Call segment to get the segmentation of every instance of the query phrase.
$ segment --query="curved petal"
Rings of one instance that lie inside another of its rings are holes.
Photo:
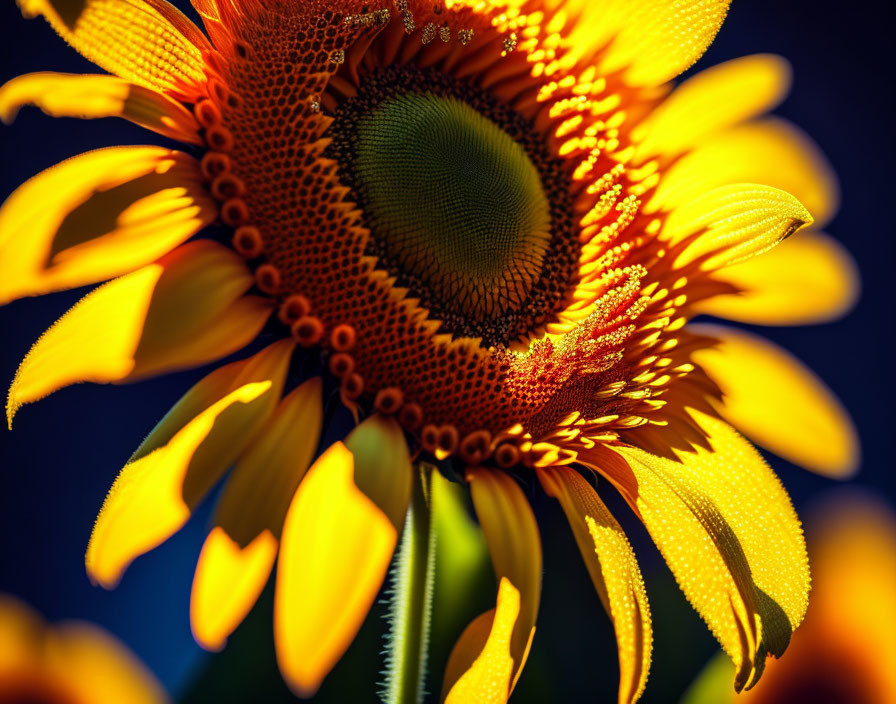
[[[856,471],[860,457],[858,436],[850,417],[840,403],[817,376],[786,351],[761,338],[743,331],[712,325],[695,325],[690,328],[720,341],[718,346],[695,351],[694,359],[722,389],[724,396],[721,411],[726,418],[754,441],[788,460],[828,476],[846,478]]]
[[[237,462],[225,485],[215,516],[216,527],[207,538],[196,569],[191,596],[191,622],[195,638],[206,649],[219,650],[256,601],[266,582],[273,563],[284,520],[292,497],[311,462],[319,440],[322,422],[321,379],[313,378],[301,385],[284,398]]]
[[[679,245],[674,267],[681,268],[697,261],[704,270],[716,269],[735,264],[767,251],[803,227],[812,223],[812,217],[802,204],[789,194],[767,186],[752,184],[735,184],[714,189],[672,211],[663,226],[661,236],[673,245]]]
[[[133,704],[164,704],[170,700],[161,685],[148,668],[140,662],[122,642],[91,624],[78,622],[66,622],[55,627],[48,635],[45,652],[46,666],[51,679],[65,682],[67,690],[73,694],[78,701],[87,701],[97,704],[119,704],[124,701]]]
[[[279,341],[251,357],[219,368],[194,385],[156,426],[134,453],[111,489],[96,524],[87,553],[87,567],[90,577],[108,587],[114,586],[130,562],[174,533],[238,455],[274,408],[282,390],[293,348],[291,341]],[[154,515],[171,517],[167,524],[147,528],[141,521],[153,522]],[[268,388],[248,402],[236,403],[239,399],[256,393],[262,387]],[[197,440],[195,448],[183,444],[190,436]],[[132,503],[137,505],[134,515],[130,514]],[[142,513],[144,504],[149,517]],[[204,431],[211,419],[212,426]]]
[[[537,475],[546,492],[561,503],[589,573],[603,604],[615,627],[619,653],[620,673],[619,704],[624,704],[637,701],[643,692],[649,671],[652,643],[652,627],[646,592],[636,558],[623,530],[588,482],[578,473],[565,467],[537,468]]]
[[[17,189],[0,208],[0,304],[22,297],[90,284],[124,274],[157,260],[214,220],[218,209],[204,189],[196,160],[186,154],[158,147],[110,147],[73,157],[33,177]]]
[[[448,704],[464,704],[471,701],[480,704],[503,704],[507,701],[514,669],[514,659],[511,654],[511,639],[520,611],[520,593],[507,578],[502,577],[499,584],[496,607],[478,617],[466,628],[452,652],[446,667],[445,682],[454,682],[449,693],[442,699]]]
[[[506,701],[512,691],[525,663],[534,633],[540,597],[542,560],[541,545],[535,518],[523,492],[513,479],[503,472],[473,467],[467,474],[476,513],[482,527],[499,583],[507,581],[512,589],[519,592],[519,613],[514,615],[515,623],[510,641],[510,654],[514,665],[509,671],[501,670],[502,679],[490,680],[475,677],[473,681],[484,689],[478,690],[483,697],[488,692],[500,692]],[[458,642],[451,657],[456,662],[471,663],[470,667],[479,672],[498,672],[482,664],[494,656],[487,650],[490,626],[472,628],[479,638],[467,637]],[[446,674],[443,685],[449,699],[453,698],[454,677],[461,675],[460,669]],[[484,620],[484,614],[472,623]],[[469,683],[463,687],[466,693]]]
[[[630,470],[630,481],[619,483],[634,487],[635,493],[622,492],[644,522],[690,602],[702,616],[737,667],[735,688],[749,686],[760,677],[767,652],[779,657],[786,648],[793,631],[803,619],[808,601],[809,569],[801,527],[784,488],[753,447],[723,422],[697,412],[696,416],[713,449],[678,453],[679,461],[660,458],[633,447],[619,446],[612,449],[624,458]],[[610,460],[596,462],[594,468],[609,475],[618,475],[626,470]]]
[[[683,0],[673,3],[662,0],[610,0],[609,2],[595,3],[598,7],[584,23],[588,28],[599,23],[608,27],[601,32],[608,33],[610,26],[616,30],[615,37],[600,62],[599,70],[605,73],[623,69],[626,83],[633,86],[658,85],[670,80],[694,64],[710,45],[726,16],[730,0]]]
[[[301,696],[313,694],[356,635],[384,579],[407,508],[411,486],[411,465],[404,436],[394,420],[374,415],[355,429],[344,442],[332,445],[309,469],[290,504],[283,528],[275,597],[275,644],[281,672],[291,689]],[[394,496],[404,496],[403,509]]]
[[[108,75],[69,74],[49,72],[41,72],[18,76],[0,87],[0,120],[9,125],[23,106],[33,104],[51,117],[75,117],[85,119],[121,117],[172,139],[199,145],[204,144],[198,132],[200,127],[191,113],[180,103],[154,90]]]
[[[7,414],[10,424],[17,409],[68,385],[84,381],[119,383],[219,359],[243,347],[258,334],[271,312],[272,304],[262,299],[241,296],[253,284],[249,272],[236,254],[211,241],[197,241],[183,246],[149,266],[108,283],[83,298],[38,340],[21,364],[9,392]]]
[[[239,459],[229,477],[216,510],[215,522],[224,528],[237,543],[244,547],[266,529],[278,539],[290,502],[316,451],[320,437],[323,418],[322,380],[314,376],[299,386],[282,399],[270,419],[252,440],[249,446]]]
[[[814,142],[800,130],[784,120],[770,118],[734,127],[699,143],[693,150],[674,162],[661,178],[654,196],[646,207],[645,213],[661,209],[670,211],[719,186],[736,183],[761,183],[790,193],[803,204],[813,217],[817,228],[823,226],[836,211],[839,201],[839,187],[832,167]]]
[[[638,128],[633,137],[642,141],[637,153],[641,159],[656,155],[674,156],[701,142],[718,131],[765,112],[775,107],[789,91],[791,76],[789,64],[783,58],[768,54],[759,54],[735,59],[704,70],[682,83]]]
[[[696,312],[753,324],[792,326],[827,322],[839,318],[850,310],[859,298],[860,284],[858,268],[850,253],[830,236],[815,232],[801,232],[798,236],[790,238],[768,252],[719,271],[713,276],[734,286],[740,293],[713,297],[697,303]]]
[[[813,568],[812,602],[805,622],[796,634],[785,658],[769,663],[761,682],[751,690],[735,697],[730,688],[730,663],[714,657],[700,674],[682,700],[683,704],[715,704],[720,703],[769,704],[787,701],[849,701],[885,704],[896,700],[896,634],[891,624],[896,622],[896,519],[891,508],[876,495],[853,491],[837,491],[815,506],[809,519],[809,547]]]
[[[210,47],[201,32],[175,8],[163,0],[120,0],[116,2],[101,0],[20,0],[19,4],[25,17],[43,16],[64,39],[81,54],[104,69],[124,79],[176,96],[194,99],[205,80],[202,50]]]
[[[97,519],[86,554],[86,566],[91,579],[107,588],[115,587],[126,568],[134,558],[157,546],[180,528],[189,517],[192,506],[184,497],[184,483],[193,463],[208,463],[211,454],[217,459],[234,446],[241,447],[233,438],[240,438],[269,404],[271,381],[246,384],[203,411],[176,433],[168,443],[128,463],[119,475],[109,493]]]

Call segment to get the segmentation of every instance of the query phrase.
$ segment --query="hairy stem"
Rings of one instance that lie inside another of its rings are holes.
[[[405,522],[397,560],[392,571],[390,620],[390,630],[386,646],[386,678],[381,698],[388,704],[418,704],[423,701],[429,643],[430,620],[435,566],[435,537],[431,518],[430,491],[431,467],[420,464],[413,486],[411,502]]]

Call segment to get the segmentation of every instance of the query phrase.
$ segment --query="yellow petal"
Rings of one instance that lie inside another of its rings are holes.
[[[712,325],[694,325],[691,329],[719,340],[720,346],[696,351],[694,359],[722,389],[724,396],[721,411],[727,419],[757,443],[788,460],[825,475],[841,478],[848,477],[857,469],[860,453],[856,430],[847,412],[817,376],[786,351],[761,338],[743,331]]]
[[[853,307],[859,295],[860,285],[858,268],[848,251],[829,235],[813,232],[801,232],[798,236],[790,238],[768,252],[717,272],[713,277],[732,284],[742,293],[718,296],[699,302],[697,312],[754,324],[791,326],[826,322],[841,317]]]
[[[643,692],[649,671],[652,642],[652,628],[648,603],[643,581],[636,558],[623,530],[588,482],[576,472],[564,467],[537,468],[537,475],[546,492],[561,503],[595,587],[615,627],[620,665],[620,686],[618,700],[620,704],[638,701]]]
[[[164,460],[165,450],[184,429],[204,415],[208,416],[212,407],[251,385],[268,384],[269,389],[247,406],[237,405],[220,416],[191,456],[177,486],[168,488],[161,498],[168,502],[162,512],[178,515],[186,507],[188,512],[197,505],[247,444],[275,407],[282,390],[294,346],[291,341],[282,340],[247,358],[219,368],[194,385],[155,427],[134,453],[121,476],[134,473],[129,468],[144,458],[164,451],[158,460]],[[127,561],[105,568],[111,575],[97,580],[113,586],[123,570],[132,559],[146,550],[139,538],[135,545],[129,544],[130,534],[118,536],[121,551]],[[158,535],[159,543],[179,528],[179,522],[170,523],[170,533]],[[110,493],[110,498],[120,481],[129,482],[119,478]],[[94,559],[106,559],[101,553]],[[135,480],[132,485],[139,487],[140,483]],[[155,500],[150,493],[148,500]]]
[[[270,381],[272,393],[267,397],[267,408],[262,415],[265,420],[279,401],[295,345],[291,340],[284,339],[276,342],[247,358],[219,367],[194,385],[166,414],[143,441],[131,457],[131,461],[138,459],[165,445],[186,425],[212,405],[246,384]],[[218,475],[208,478],[191,470],[185,489],[185,498],[190,503],[198,502],[217,480]],[[239,440],[238,447],[243,448],[250,442],[261,423],[260,421],[238,437],[230,438],[226,445],[229,449]],[[227,465],[238,455],[240,450],[228,449],[223,464]],[[192,470],[198,469],[198,464],[194,462]],[[213,464],[221,464],[222,460],[216,460]]]
[[[63,162],[35,176],[17,189],[0,208],[0,305],[16,298],[94,283],[135,270],[150,263],[169,252],[216,218],[218,209],[203,188],[197,162],[187,154],[158,147],[112,147],[86,153]]]
[[[169,700],[161,685],[152,674],[121,641],[91,624],[76,622],[68,622],[56,626],[48,636],[45,647],[46,676],[48,680],[64,683],[64,687],[76,701],[90,702],[94,704],[163,704]]]
[[[113,484],[97,519],[86,554],[86,566],[91,579],[107,588],[115,586],[126,568],[134,558],[157,546],[180,528],[189,517],[193,504],[184,498],[184,483],[193,462],[206,463],[215,455],[217,459],[235,445],[234,455],[243,446],[239,443],[247,428],[251,429],[266,407],[270,408],[271,381],[246,384],[207,408],[176,433],[168,443],[128,463]]]
[[[230,537],[222,527],[216,526],[207,537],[200,554],[191,590],[190,617],[194,637],[201,646],[209,650],[222,650],[229,636],[253,606],[268,580],[277,552],[278,540],[266,529],[247,545],[242,547]]]
[[[896,518],[891,508],[876,495],[842,490],[832,494],[814,507],[809,518],[809,550],[813,567],[813,587],[810,607],[805,622],[796,633],[785,657],[769,663],[763,678],[756,687],[735,697],[730,689],[730,664],[715,658],[703,670],[682,701],[688,704],[714,704],[732,702],[747,704],[768,704],[785,701],[811,701],[806,693],[832,693],[830,698],[815,696],[816,701],[849,701],[884,704],[896,701],[896,633],[891,625],[896,621]]]
[[[201,32],[170,4],[161,0],[21,0],[19,4],[25,17],[43,16],[66,41],[84,56],[106,70],[126,80],[177,96],[194,98],[205,79],[202,50],[210,47]]]
[[[514,662],[510,681],[506,682],[508,692],[512,690],[524,666],[533,637],[540,598],[542,559],[541,545],[535,518],[522,490],[510,476],[501,471],[474,468],[469,470],[467,476],[476,513],[486,539],[496,576],[499,582],[506,577],[520,595],[520,613],[513,630],[510,652]],[[444,687],[451,687],[454,683],[446,677]]]
[[[484,613],[472,622],[463,633],[451,654],[446,669],[445,681],[454,683],[444,700],[448,704],[465,704],[472,701],[478,704],[505,704],[510,694],[510,686],[514,668],[514,659],[511,654],[511,637],[520,612],[520,592],[504,577],[500,580],[496,608]]]
[[[780,657],[804,615],[808,599],[809,580],[808,563],[800,525],[789,499],[779,481],[752,446],[723,422],[695,411],[700,426],[707,434],[713,451],[698,448],[695,452],[678,452],[679,462],[658,457],[635,448],[622,446],[613,448],[626,459],[636,481],[637,497],[625,496],[639,513],[684,592],[734,662],[737,670],[735,686],[738,690],[755,682],[762,673],[766,652]]]
[[[716,35],[727,13],[730,0],[679,0],[673,3],[662,0],[612,0],[594,5],[602,6],[586,22],[588,27],[602,23],[619,29],[599,65],[599,71],[606,73],[623,69],[626,83],[636,86],[661,84],[673,78],[694,64],[705,51]]]
[[[123,382],[219,359],[243,347],[256,336],[272,311],[270,302],[242,295],[252,284],[252,277],[239,257],[223,246],[204,240],[184,245],[153,264],[101,286],[83,298],[38,340],[21,364],[8,394],[7,415],[10,423],[19,406],[38,400],[65,386],[82,381]]]
[[[292,498],[315,454],[320,437],[323,415],[322,383],[320,377],[313,377],[295,389],[281,401],[270,419],[252,439],[250,445],[239,459],[225,486],[216,511],[215,523],[225,528],[230,537],[244,547],[266,529],[279,539],[284,519]]]
[[[392,499],[379,506],[380,490],[390,486],[406,499],[400,518],[406,513],[411,481],[410,460],[403,435],[392,419],[373,416],[356,429],[344,443],[335,443],[312,465],[296,492],[288,512],[283,529],[275,596],[275,642],[280,670],[291,689],[302,697],[313,694],[354,638],[380,588],[395,547],[402,522],[396,523],[398,504]]]
[[[250,610],[264,587],[271,568],[289,503],[310,463],[318,444],[322,421],[321,379],[314,378],[299,386],[283,399],[240,458],[226,483],[216,511],[215,528],[207,539],[196,570],[191,597],[191,621],[194,635],[203,648],[220,650],[232,632]]]
[[[837,179],[829,163],[816,145],[799,129],[783,120],[767,119],[734,127],[703,141],[677,161],[663,174],[655,194],[645,210],[651,212],[660,209],[673,210],[717,186],[736,183],[761,183],[790,193],[803,204],[814,218],[816,227],[823,226],[837,209],[839,198]]]
[[[38,72],[15,77],[0,88],[0,120],[9,125],[23,105],[33,104],[52,117],[75,117],[85,119],[121,117],[172,139],[202,145],[202,140],[198,133],[199,127],[191,113],[180,103],[154,90],[108,75],[68,74],[48,72]]]
[[[770,110],[780,102],[789,90],[791,75],[790,67],[782,57],[766,54],[760,54],[735,59],[704,70],[684,82],[639,127],[633,138],[643,140],[637,154],[641,159],[655,155],[674,156],[701,142],[720,130]]]
[[[680,245],[674,266],[680,268],[699,260],[701,268],[708,270],[728,266],[765,252],[803,227],[813,222],[811,215],[792,195],[778,189],[756,184],[735,184],[716,188],[672,211],[664,224],[661,237],[674,245]]]

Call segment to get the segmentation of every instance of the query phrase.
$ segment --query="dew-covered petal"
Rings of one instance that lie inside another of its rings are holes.
[[[720,411],[730,422],[758,444],[794,463],[828,476],[846,478],[856,471],[860,457],[858,436],[850,416],[839,401],[816,375],[792,355],[769,341],[744,331],[713,325],[692,325],[691,330],[719,340],[718,346],[695,351],[694,359],[720,387],[724,395]]]
[[[731,665],[723,658],[712,658],[682,698],[682,704],[770,704],[783,701],[849,701],[885,704],[896,700],[896,633],[892,627],[896,620],[896,519],[891,508],[877,496],[852,489],[833,493],[813,506],[807,521],[809,549],[813,570],[813,584],[810,608],[804,623],[795,635],[784,658],[769,662],[762,679],[754,688],[735,697],[730,687]]]
[[[252,285],[252,277],[242,260],[230,250],[209,240],[185,244],[157,262],[107,283],[83,298],[38,340],[21,364],[9,392],[7,411],[9,423],[20,405],[36,401],[61,388],[77,382],[123,382],[219,359],[243,347],[255,337],[271,313],[272,305],[263,299],[241,295]]]
[[[169,252],[215,219],[218,208],[204,189],[197,162],[188,154],[159,147],[131,146],[102,149],[76,156],[34,176],[13,192],[0,209],[0,304],[22,297],[90,284],[124,274],[147,265]]]
[[[784,98],[790,88],[791,72],[789,65],[783,58],[766,53],[739,58],[705,69],[681,84],[639,127],[634,137],[641,142],[637,152],[640,159],[656,155],[674,156],[698,144],[719,131],[772,109]]]
[[[269,405],[271,381],[259,381],[242,386],[207,408],[176,432],[167,443],[129,462],[119,474],[108,495],[97,519],[86,554],[87,571],[92,580],[110,589],[115,586],[126,568],[134,558],[157,546],[180,528],[187,520],[195,503],[185,496],[184,486],[189,473],[199,464],[201,472],[208,465],[221,466],[220,458],[228,453],[241,448],[240,439]]]
[[[412,474],[406,442],[399,426],[390,418],[374,415],[361,424],[342,442],[335,443],[311,466],[295,494],[283,525],[275,598],[275,642],[280,670],[291,689],[302,697],[312,695],[355,637],[378,592],[387,571],[408,506]]]
[[[121,117],[172,139],[202,145],[202,140],[198,133],[199,126],[192,114],[180,103],[157,91],[110,75],[72,74],[49,72],[38,72],[15,77],[0,88],[0,121],[10,124],[23,106],[34,105],[51,117],[73,117],[87,119],[110,117]]]
[[[25,17],[43,16],[64,40],[84,56],[102,68],[126,80],[174,95],[188,98],[195,97],[205,79],[202,51],[211,48],[206,38],[179,10],[163,0],[20,0],[19,4]]]
[[[802,131],[784,120],[771,118],[734,127],[701,142],[691,151],[678,160],[663,174],[654,196],[645,208],[645,213],[660,209],[672,210],[718,186],[736,183],[760,183],[788,192],[802,203],[812,216],[816,227],[822,227],[836,211],[839,201],[839,189],[836,177],[829,163],[817,146]]]
[[[322,419],[321,379],[311,378],[283,399],[237,462],[225,485],[215,515],[215,527],[206,541],[196,569],[191,597],[191,620],[194,636],[203,647],[214,651],[222,648],[230,634],[247,614],[263,589],[272,566],[286,513],[296,489],[310,464],[319,441]]]
[[[802,232],[763,254],[716,272],[714,277],[731,284],[742,292],[713,297],[700,302],[696,312],[753,324],[792,326],[827,322],[839,318],[850,310],[858,298],[860,287],[858,267],[849,252],[829,235],[815,232]]]
[[[713,449],[677,453],[680,461],[657,457],[634,447],[620,446],[612,448],[625,459],[632,476],[630,482],[619,483],[633,485],[637,494],[622,492],[649,530],[683,591],[734,662],[737,672],[734,686],[739,690],[759,679],[767,653],[782,655],[793,631],[803,619],[808,601],[809,569],[801,527],[785,490],[755,449],[723,421],[694,412]],[[625,471],[611,461],[595,462],[595,468],[610,475]]]
[[[520,611],[520,594],[507,577],[502,577],[499,584],[496,607],[480,615],[465,629],[449,657],[444,680],[446,685],[453,683],[443,700],[448,704],[464,704],[471,701],[480,704],[504,704],[510,696],[515,661],[511,653],[511,639]]]
[[[680,268],[696,262],[706,271],[732,265],[767,251],[803,227],[813,223],[812,216],[798,200],[784,191],[758,184],[735,184],[716,188],[670,212],[660,236],[676,248],[675,266]]]
[[[538,477],[546,492],[558,500],[562,506],[595,587],[616,631],[620,668],[619,704],[624,704],[637,701],[643,692],[649,671],[652,643],[652,629],[648,601],[641,573],[634,553],[623,530],[591,486],[580,474],[566,467],[547,467],[536,470]]]
[[[603,74],[623,69],[625,81],[634,86],[658,85],[672,79],[695,63],[703,54],[720,28],[728,10],[730,0],[682,0],[672,3],[662,0],[612,0],[594,4],[594,10],[589,9],[581,22],[582,28],[578,41],[585,41],[592,45],[597,41],[594,35],[613,36],[612,42],[599,63],[599,69]]]

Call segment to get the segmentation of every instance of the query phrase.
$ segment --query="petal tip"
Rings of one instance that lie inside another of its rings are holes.
[[[317,693],[323,681],[325,673],[317,673],[294,662],[285,662],[278,652],[277,659],[280,672],[284,682],[292,693],[300,699],[309,699]]]
[[[115,571],[103,571],[95,565],[92,559],[88,557],[86,564],[87,575],[93,587],[98,586],[110,591],[116,588],[120,582],[124,570],[122,569]]]
[[[208,652],[215,653],[221,652],[227,644],[227,637],[223,638],[219,637],[215,634],[203,632],[202,628],[191,614],[190,625],[191,623],[191,632],[196,643],[204,650]]]

